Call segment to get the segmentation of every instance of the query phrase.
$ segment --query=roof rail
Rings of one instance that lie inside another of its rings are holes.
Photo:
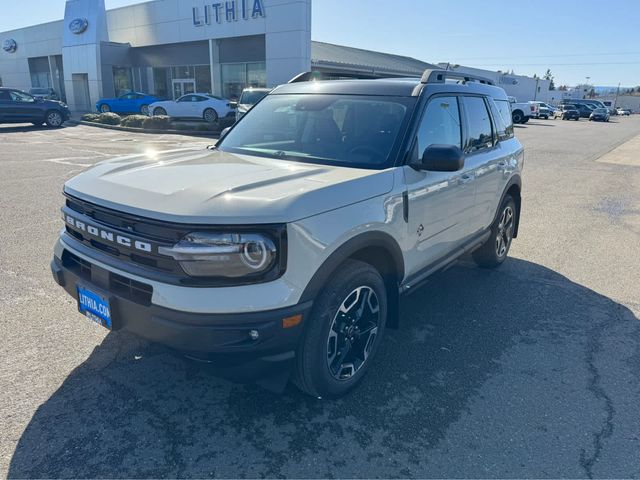
[[[424,84],[443,83],[449,78],[461,80],[465,83],[474,81],[480,83],[490,85],[494,85],[493,81],[487,78],[464,73],[441,69],[428,69],[424,71],[420,82]]]
[[[399,78],[396,76],[386,76],[382,73],[374,73],[373,71],[370,73],[363,72],[359,73],[354,72],[334,71],[307,71],[299,74],[287,82],[290,83],[295,83],[313,81],[336,80],[359,79]]]

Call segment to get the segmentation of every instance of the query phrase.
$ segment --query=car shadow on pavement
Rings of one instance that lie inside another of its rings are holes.
[[[20,124],[10,126],[4,125],[0,125],[0,134],[11,133],[18,133],[40,131],[54,131],[60,128],[52,128],[45,125]],[[74,123],[64,123],[61,128],[65,129],[68,128],[72,128],[78,125]]]
[[[337,401],[313,399],[290,386],[279,396],[252,385],[234,385],[212,375],[209,369],[124,333],[111,333],[35,413],[20,439],[11,461],[8,478],[111,477],[345,477],[474,476],[531,476],[572,474],[564,465],[551,468],[558,442],[576,444],[575,464],[584,466],[574,474],[585,477],[596,462],[603,420],[604,386],[608,374],[596,358],[633,357],[638,364],[640,332],[635,316],[629,309],[540,265],[512,258],[496,271],[481,270],[463,262],[440,274],[403,301],[400,330],[388,330],[374,368],[356,391]],[[577,427],[582,435],[567,439],[567,417],[577,402],[584,402],[586,425]],[[513,454],[511,470],[504,466],[506,445],[518,445],[525,450]],[[486,434],[488,443],[498,442],[501,448],[483,451],[482,436]],[[617,334],[633,343],[632,352],[620,347]],[[476,461],[494,465],[494,469],[483,474]],[[519,406],[517,414],[506,408],[514,402]],[[563,449],[560,462],[572,456]],[[534,420],[526,416],[542,411]]]

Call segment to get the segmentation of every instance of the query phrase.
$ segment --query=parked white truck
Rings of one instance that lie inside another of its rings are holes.
[[[538,107],[537,104],[526,102],[517,102],[516,97],[508,97],[511,105],[513,124],[523,124],[528,122],[531,117],[537,116]]]

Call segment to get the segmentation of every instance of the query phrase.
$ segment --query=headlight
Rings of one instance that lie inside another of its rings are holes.
[[[188,275],[195,277],[218,277],[235,278],[255,276],[259,276],[268,272],[275,266],[278,254],[276,244],[269,236],[258,233],[223,233],[195,232],[187,235],[178,243],[172,247],[159,247],[159,253],[174,258]]]

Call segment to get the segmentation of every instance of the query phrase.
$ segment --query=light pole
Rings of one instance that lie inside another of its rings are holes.
[[[613,108],[616,109],[617,107],[617,102],[620,90],[620,87],[621,83],[619,82],[617,89],[615,98]]]
[[[585,98],[588,96],[589,86],[589,81],[591,77],[590,76],[586,76],[585,79],[586,79],[585,90],[584,89],[585,95],[582,97]]]

